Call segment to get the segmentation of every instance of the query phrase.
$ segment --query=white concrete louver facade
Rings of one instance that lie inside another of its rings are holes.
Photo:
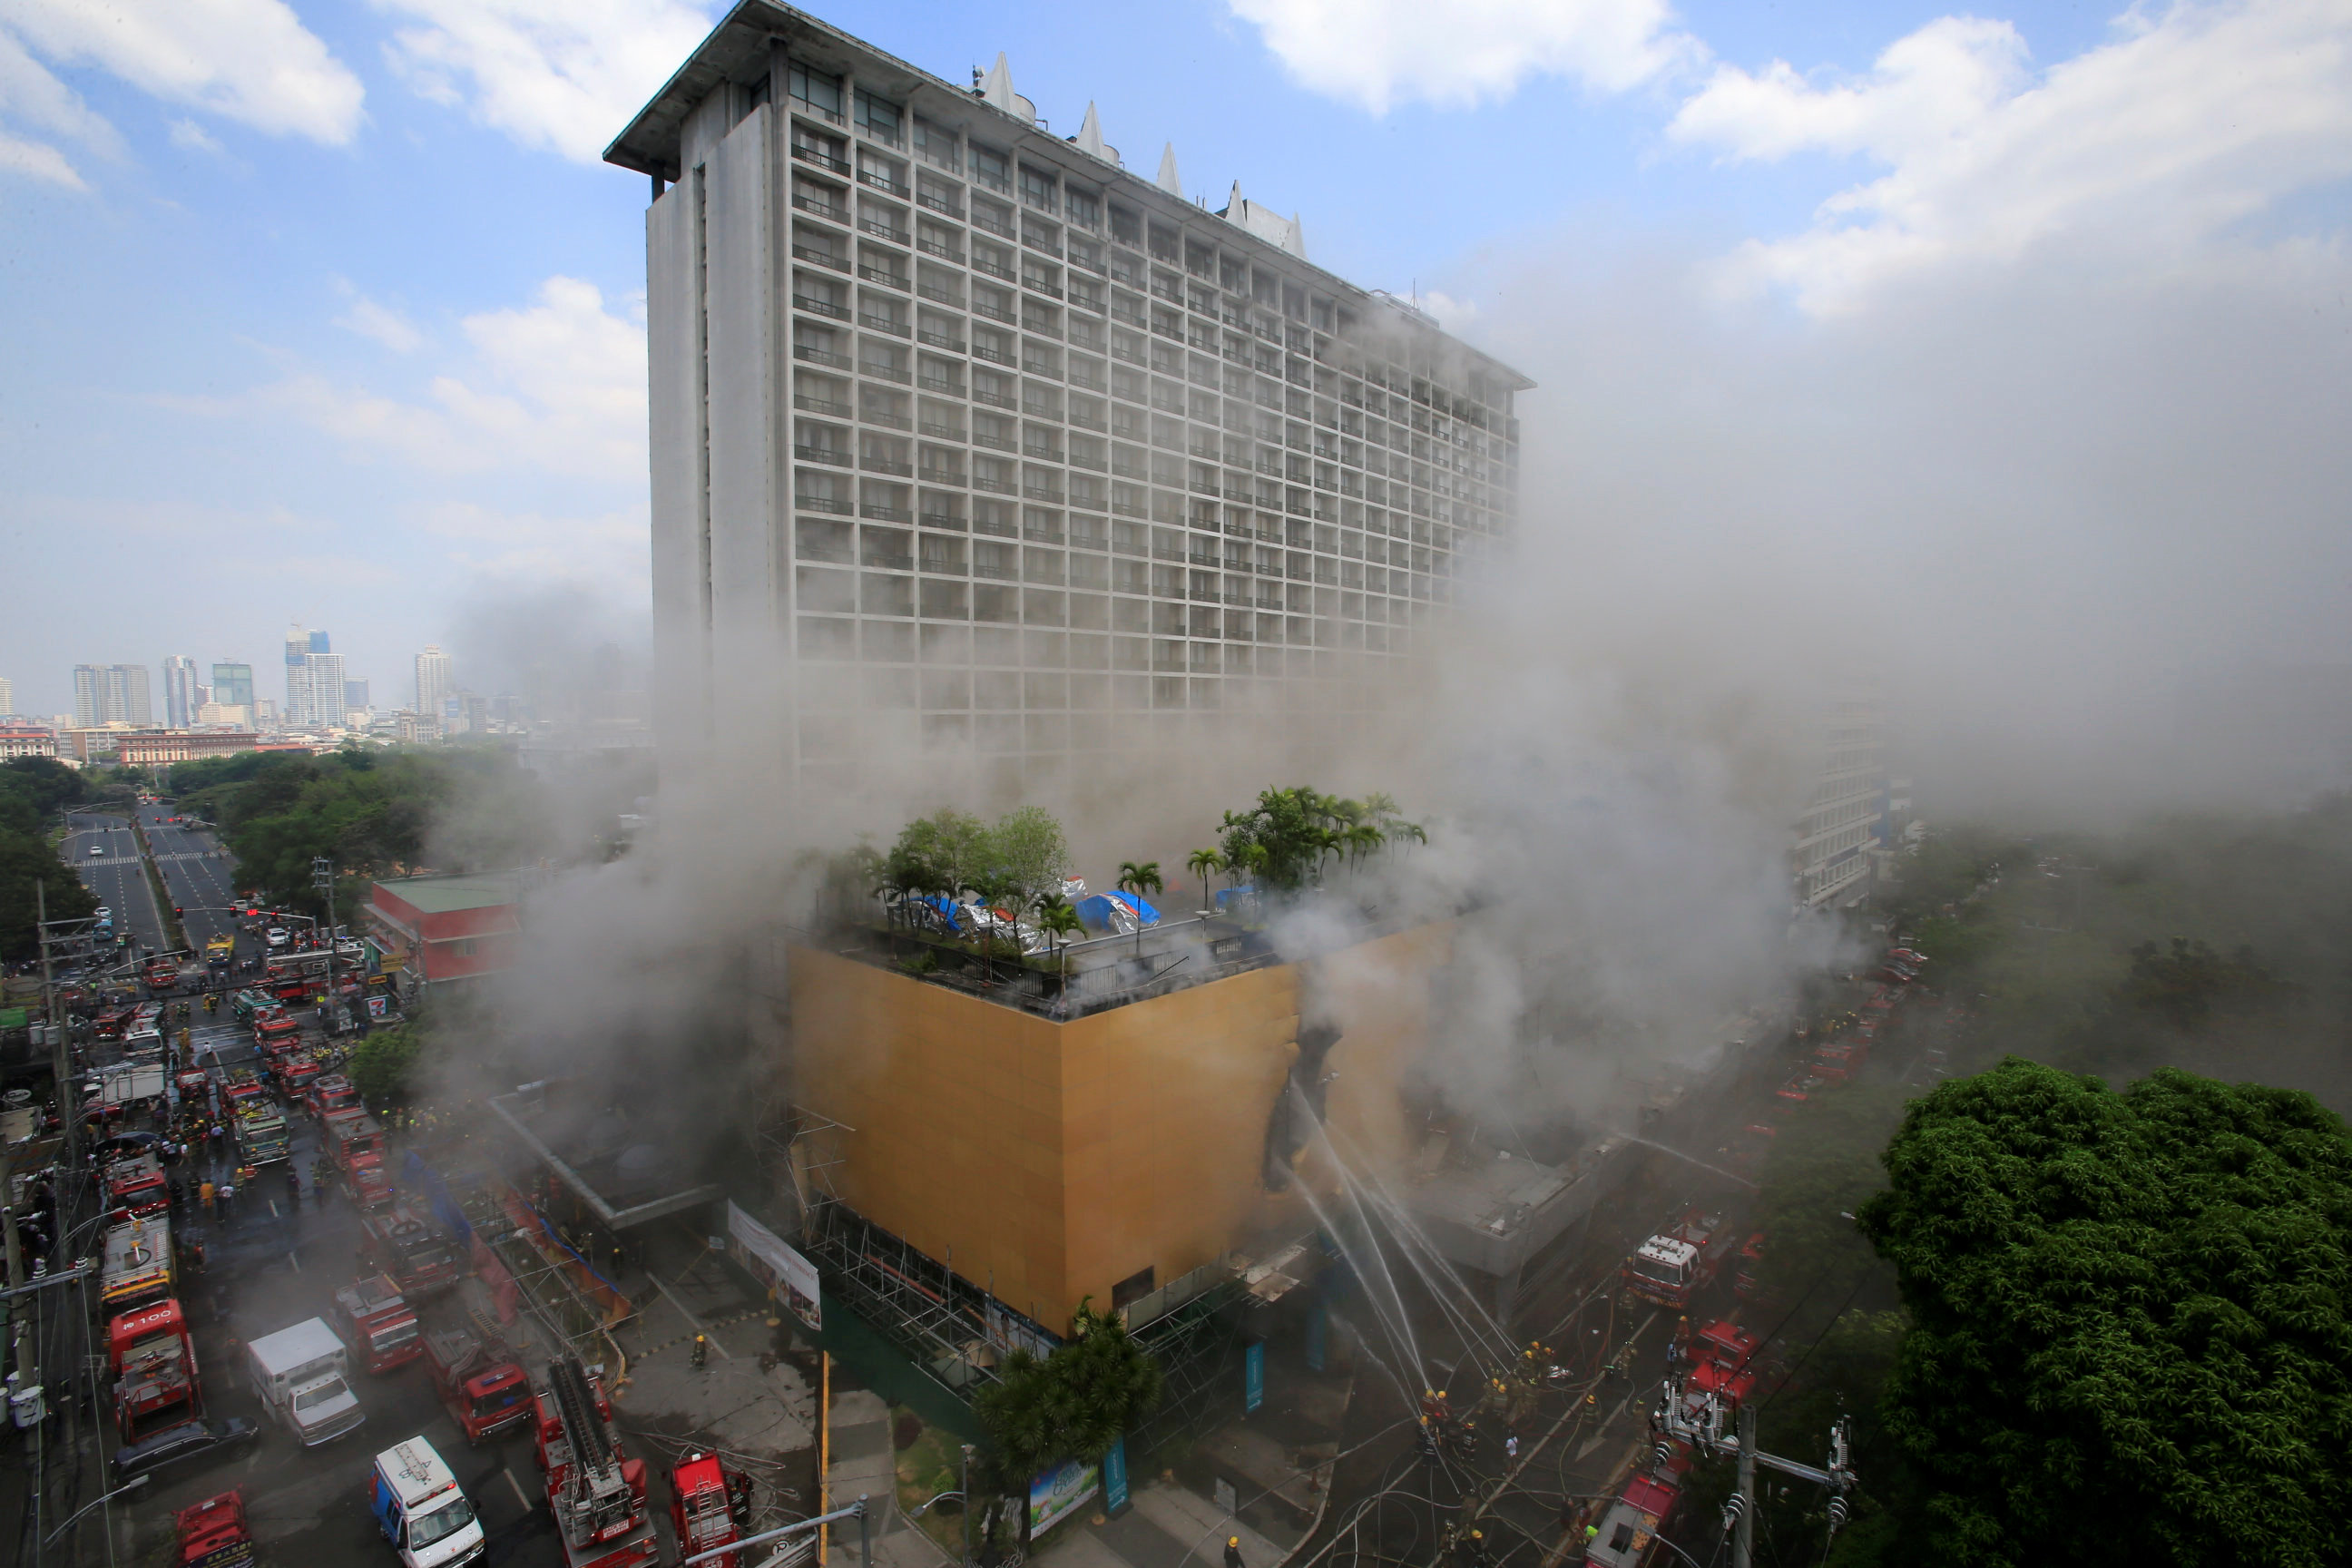
[[[1123,170],[1090,105],[1079,136],[1055,137],[1014,92],[1003,60],[966,92],[783,6],[746,0],[605,155],[656,179],[647,221],[655,597],[663,749],[772,743],[788,772],[849,782],[867,754],[1056,767],[1162,737],[1188,713],[1255,710],[1279,722],[1335,723],[1363,704],[1448,596],[1459,563],[1509,529],[1517,510],[1519,374],[1449,338],[1411,307],[1351,286],[1307,262],[1301,225],[1233,194],[1223,216],[1182,198],[1171,148],[1156,181]]]

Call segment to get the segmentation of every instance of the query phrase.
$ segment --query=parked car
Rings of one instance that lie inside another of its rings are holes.
[[[242,1453],[258,1439],[259,1428],[250,1421],[233,1416],[218,1421],[193,1420],[159,1431],[137,1443],[118,1449],[111,1458],[117,1479],[125,1481],[138,1476],[182,1473]]]

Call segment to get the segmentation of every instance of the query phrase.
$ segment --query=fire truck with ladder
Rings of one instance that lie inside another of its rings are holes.
[[[751,1522],[750,1476],[725,1470],[717,1457],[690,1450],[671,1471],[671,1519],[682,1559],[740,1542]],[[738,1568],[743,1553],[730,1552],[709,1560],[717,1568]]]
[[[566,1568],[621,1568],[656,1561],[660,1543],[647,1505],[645,1462],[625,1457],[615,1439],[610,1406],[598,1384],[574,1355],[551,1362],[535,1401],[536,1452],[545,1476],[548,1498],[563,1547]]]
[[[108,1358],[114,1379],[115,1416],[123,1444],[133,1445],[166,1426],[200,1418],[204,1413],[197,1363],[184,1312],[176,1299],[168,1299],[154,1305],[113,1317],[107,1329]]]

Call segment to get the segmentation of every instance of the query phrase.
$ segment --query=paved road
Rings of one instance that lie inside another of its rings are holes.
[[[101,905],[111,909],[118,931],[126,931],[148,952],[161,951],[165,946],[164,927],[142,861],[136,838],[127,817],[77,811],[68,818],[73,827],[61,848],[66,861],[75,868]],[[93,846],[102,851],[93,856]]]
[[[365,1492],[374,1454],[404,1438],[423,1435],[449,1463],[479,1512],[490,1544],[484,1562],[526,1568],[562,1563],[562,1550],[539,1490],[539,1475],[528,1430],[472,1449],[434,1394],[421,1364],[352,1379],[368,1420],[357,1432],[314,1448],[302,1448],[284,1428],[268,1425],[240,1373],[244,1342],[330,1310],[334,1291],[356,1274],[358,1215],[339,1194],[320,1205],[307,1177],[318,1147],[309,1119],[294,1115],[292,1169],[305,1173],[300,1205],[289,1201],[285,1165],[267,1166],[226,1220],[192,1219],[207,1242],[207,1271],[184,1280],[181,1296],[191,1318],[211,1416],[240,1415],[262,1425],[263,1438],[246,1458],[152,1483],[120,1515],[117,1560],[142,1560],[170,1537],[172,1511],[233,1485],[243,1486],[257,1537],[273,1563],[363,1565],[394,1562],[366,1511]],[[213,1170],[200,1154],[181,1178],[192,1186]],[[223,1053],[231,1065],[252,1055],[249,1041],[237,1041]],[[198,1046],[211,1034],[232,1040],[243,1032],[199,1026]],[[428,1305],[427,1319],[456,1310],[446,1298]]]
[[[143,806],[139,809],[146,826],[148,845],[173,903],[180,908],[182,922],[194,952],[200,956],[207,941],[222,933],[239,938],[238,958],[252,957],[261,951],[259,942],[236,931],[235,861],[210,829],[191,823],[175,821],[170,806]]]

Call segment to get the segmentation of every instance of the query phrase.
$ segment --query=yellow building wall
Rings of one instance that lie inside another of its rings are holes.
[[[791,951],[792,1028],[800,1104],[852,1130],[833,1143],[832,1189],[862,1215],[1051,1329],[1060,1330],[1083,1297],[1108,1306],[1114,1284],[1150,1267],[1161,1285],[1229,1251],[1244,1233],[1296,1200],[1270,1199],[1261,1182],[1269,1118],[1296,1054],[1302,994],[1343,1032],[1326,1066],[1340,1074],[1327,1089],[1327,1115],[1343,1157],[1393,1163],[1406,1147],[1397,1081],[1427,1037],[1431,973],[1451,957],[1451,926],[1444,923],[1399,933],[1311,963],[1257,970],[1061,1024],[829,952]]]

